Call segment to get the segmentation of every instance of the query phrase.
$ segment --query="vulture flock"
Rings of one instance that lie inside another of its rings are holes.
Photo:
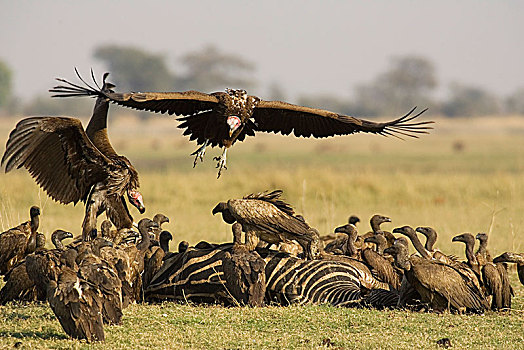
[[[329,295],[325,299],[302,295],[306,300],[327,300],[335,305],[479,313],[510,309],[513,291],[508,279],[507,264],[516,263],[520,280],[524,285],[524,254],[507,252],[493,259],[487,249],[488,237],[485,233],[456,235],[452,241],[464,243],[465,260],[444,253],[436,248],[437,232],[431,227],[397,227],[390,232],[382,229],[382,224],[392,222],[387,216],[375,215],[370,219],[370,232],[359,235],[359,217],[351,216],[346,224],[335,229],[333,234],[322,235],[281,198],[282,190],[265,191],[218,203],[211,211],[213,215],[220,214],[224,222],[232,226],[232,244],[199,243],[193,246],[184,241],[180,242],[177,253],[168,251],[173,235],[161,227],[170,219],[161,213],[134,223],[127,201],[142,214],[146,210],[139,188],[139,174],[127,158],[116,153],[108,140],[107,119],[110,102],[141,110],[179,115],[180,127],[200,146],[194,153],[194,165],[203,158],[207,146],[224,148],[217,160],[218,176],[226,169],[226,152],[235,142],[260,131],[307,137],[325,137],[363,132],[385,135],[415,137],[430,130],[429,121],[415,121],[424,111],[413,115],[414,109],[404,116],[389,122],[379,123],[278,101],[264,101],[241,90],[230,90],[208,94],[195,91],[155,93],[116,93],[105,73],[101,87],[90,86],[79,76],[85,86],[58,79],[65,84],[51,89],[58,97],[91,96],[97,97],[92,117],[85,129],[78,119],[67,117],[30,117],[20,121],[10,135],[1,161],[7,173],[16,168],[26,168],[39,186],[53,199],[63,204],[84,202],[85,216],[78,235],[57,228],[50,237],[55,249],[45,249],[45,235],[38,232],[40,209],[34,205],[29,211],[29,220],[0,234],[0,272],[5,282],[0,292],[0,303],[47,301],[68,336],[90,342],[104,340],[104,325],[121,324],[124,309],[131,303],[152,302],[163,299],[151,293],[160,287],[168,293],[176,293],[183,280],[203,287],[196,300],[229,301],[231,305],[261,306],[275,302],[270,296],[282,281],[297,296],[312,288],[333,288],[327,282],[351,285],[351,303],[337,303],[337,299],[347,301],[349,294]],[[354,284],[342,279],[340,271],[350,271],[355,277]],[[318,269],[326,269],[321,278],[312,280]],[[216,278],[221,291],[210,291]],[[98,224],[98,216],[105,212],[107,219]],[[287,266],[304,266],[301,272],[291,267],[285,270]],[[409,254],[411,244],[417,253]]]

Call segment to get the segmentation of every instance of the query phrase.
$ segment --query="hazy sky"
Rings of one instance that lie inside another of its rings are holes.
[[[257,67],[256,76],[262,84],[253,93],[262,94],[271,82],[279,83],[290,98],[306,93],[331,93],[348,97],[357,83],[368,82],[387,67],[392,56],[415,54],[427,57],[435,63],[440,84],[443,90],[453,81],[479,86],[505,96],[524,84],[524,1],[441,0],[437,1],[232,1],[110,1],[0,0],[0,57],[14,70],[15,93],[24,98],[45,93],[54,83],[54,77],[74,78],[73,66],[86,74],[92,66],[99,77],[104,69],[91,55],[97,45],[115,43],[143,47],[151,52],[165,54],[170,65],[176,69],[177,58],[188,52],[212,43],[222,50],[238,54],[255,63]]]

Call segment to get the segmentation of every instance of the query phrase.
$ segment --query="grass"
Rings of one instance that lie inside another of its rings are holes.
[[[218,155],[217,149],[208,150],[205,161],[192,170],[192,158],[188,156],[197,146],[185,139],[170,118],[154,117],[145,125],[130,117],[122,117],[110,124],[110,137],[117,151],[127,156],[138,169],[148,217],[160,211],[172,219],[166,226],[174,235],[173,249],[183,239],[193,244],[201,240],[220,242],[232,240],[230,228],[210,212],[217,202],[268,189],[282,188],[286,199],[321,233],[331,233],[335,227],[345,223],[349,214],[358,214],[362,220],[358,230],[365,232],[370,228],[366,222],[375,212],[390,216],[393,222],[383,226],[389,230],[404,225],[434,227],[439,234],[438,247],[445,252],[463,257],[463,244],[451,243],[451,236],[465,232],[490,232],[489,248],[493,256],[508,250],[523,251],[524,203],[524,121],[517,117],[507,118],[464,119],[455,121],[439,120],[433,133],[418,140],[402,141],[370,135],[358,135],[321,140],[308,140],[261,134],[233,147],[228,154],[228,169],[218,181],[212,157]],[[352,349],[385,348],[408,348],[435,349],[437,340],[448,336],[455,348],[524,348],[523,302],[524,290],[512,268],[511,275],[516,292],[513,312],[470,316],[336,308],[325,306],[290,307],[269,307],[260,309],[209,307],[175,304],[135,305],[125,310],[123,326],[106,327],[106,344],[91,345],[67,339],[47,305],[20,306],[15,304],[0,308],[0,347],[11,347],[20,340],[23,347],[50,348],[151,348],[314,348],[330,342],[336,347]],[[56,227],[79,233],[83,215],[83,204],[63,206],[50,200],[25,171],[21,170],[0,176],[0,228],[6,229],[27,219],[29,207],[36,203],[42,208],[41,228],[49,236]],[[0,123],[0,152],[7,137],[17,120],[9,119]],[[131,207],[132,214],[138,222],[139,213]]]

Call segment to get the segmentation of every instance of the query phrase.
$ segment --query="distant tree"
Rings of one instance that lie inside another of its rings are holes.
[[[5,108],[10,101],[12,94],[12,72],[8,65],[4,62],[0,60],[0,108]]]
[[[394,110],[406,110],[416,105],[421,106],[431,104],[431,93],[436,88],[437,84],[435,69],[433,63],[429,60],[423,57],[411,56],[393,57],[390,66],[388,70],[381,74],[370,83],[359,85],[356,90],[356,109],[365,114],[389,114]]]
[[[106,45],[95,48],[94,57],[104,62],[107,66],[111,74],[110,81],[117,85],[118,90],[123,91],[170,91],[176,88],[176,77],[168,68],[165,62],[165,56],[158,54],[152,54],[136,47],[112,45]]]
[[[206,92],[221,90],[227,87],[249,89],[255,86],[255,81],[251,75],[255,69],[254,64],[237,55],[222,52],[213,46],[208,46],[199,51],[188,53],[182,57],[181,62],[185,69],[186,74],[184,74],[179,81],[184,90],[193,89]]]
[[[450,89],[451,93],[451,98],[443,103],[442,112],[446,115],[451,117],[462,116],[468,117],[473,116],[491,115],[501,113],[501,104],[498,98],[492,94],[480,88],[455,83],[452,84]]]
[[[62,115],[80,118],[91,116],[94,103],[93,99],[70,98],[61,99],[51,98],[48,96],[38,96],[23,105],[22,112],[25,115],[43,115],[58,116]]]
[[[269,100],[284,101],[286,100],[286,95],[282,85],[276,82],[272,82],[269,86],[268,90],[269,94],[268,93],[269,99],[268,97]]]
[[[506,101],[506,110],[508,113],[519,114],[524,115],[524,87],[517,89],[514,93],[509,96]]]

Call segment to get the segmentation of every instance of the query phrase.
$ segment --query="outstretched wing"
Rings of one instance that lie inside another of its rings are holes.
[[[6,145],[6,149],[1,162],[7,173],[14,168],[25,167],[34,178],[37,183],[55,200],[65,204],[72,202],[76,203],[80,200],[85,201],[91,186],[107,177],[111,161],[102,154],[90,141],[83,130],[81,122],[77,119],[65,117],[30,117],[20,121],[10,135]]]
[[[116,104],[130,108],[158,113],[165,113],[179,115],[195,115],[214,108],[218,104],[218,99],[211,94],[202,93],[197,91],[173,92],[145,92],[117,93],[103,90],[92,86],[85,82],[77,72],[78,77],[86,86],[81,86],[60,78],[56,79],[66,85],[58,85],[48,91],[55,93],[52,97],[77,97],[81,96],[104,97]]]
[[[418,137],[417,134],[427,134],[432,127],[428,126],[432,121],[412,122],[428,109],[425,109],[414,115],[415,108],[405,115],[392,121],[380,123],[338,114],[325,110],[295,105],[279,101],[260,101],[254,111],[253,115],[257,131],[280,133],[287,135],[293,132],[295,136],[308,137],[312,136],[318,138],[340,135],[345,135],[360,132],[366,132],[384,135]]]

